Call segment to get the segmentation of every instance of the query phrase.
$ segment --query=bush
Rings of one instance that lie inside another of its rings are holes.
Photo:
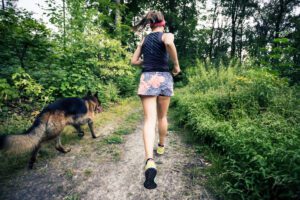
[[[102,101],[107,102],[111,100],[116,101],[119,97],[132,95],[135,88],[136,68],[132,67],[129,62],[131,56],[126,45],[122,44],[120,40],[114,39],[100,27],[94,24],[94,13],[90,10],[78,10],[77,5],[70,4],[69,9],[73,9],[77,12],[84,12],[85,22],[80,22],[81,29],[80,30],[74,26],[68,28],[68,32],[63,39],[61,34],[52,32],[39,22],[33,19],[32,14],[22,10],[9,9],[1,11],[0,16],[0,22],[1,32],[3,36],[1,40],[5,47],[0,50],[1,65],[0,72],[0,84],[1,94],[0,105],[9,108],[12,104],[16,104],[16,101],[26,103],[36,102],[43,105],[53,101],[58,98],[75,96],[80,97],[86,94],[88,90],[97,91],[100,93],[109,93],[102,96]],[[55,17],[50,20],[55,23]],[[21,53],[18,51],[22,49]]]
[[[242,67],[232,67],[215,69],[211,68],[207,70],[200,64],[189,72],[189,85],[179,91],[180,95],[175,96],[175,108],[179,122],[191,129],[194,140],[202,144],[207,144],[215,151],[219,152],[223,158],[222,172],[218,175],[219,183],[218,187],[227,199],[299,199],[300,183],[300,140],[299,105],[299,100],[296,96],[297,87],[289,88],[287,80],[279,78],[263,69],[246,69]]]

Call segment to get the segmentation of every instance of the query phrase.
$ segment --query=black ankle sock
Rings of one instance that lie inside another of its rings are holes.
[[[163,145],[162,145],[159,143],[158,142],[158,146],[163,147],[165,146]]]
[[[153,160],[154,162],[153,158],[148,158],[146,161],[146,165],[149,160]]]

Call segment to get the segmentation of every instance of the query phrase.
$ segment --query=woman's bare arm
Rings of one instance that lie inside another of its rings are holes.
[[[174,65],[174,67],[172,71],[173,75],[175,76],[180,73],[181,70],[180,67],[177,55],[177,51],[174,42],[174,35],[171,33],[167,33],[165,34],[164,34],[162,39],[166,47],[167,51],[169,54]]]
[[[141,55],[142,43],[143,45],[144,39],[142,39],[142,41],[138,45],[132,57],[131,62],[132,65],[142,65],[143,61],[140,57]]]

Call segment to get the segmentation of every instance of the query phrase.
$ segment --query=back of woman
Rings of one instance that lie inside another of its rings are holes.
[[[169,72],[168,61],[168,54],[164,43],[162,40],[163,32],[152,32],[145,37],[142,47],[143,63],[143,67],[142,72]]]
[[[145,152],[145,158],[146,162],[145,167],[145,178],[144,187],[148,189],[155,189],[157,186],[154,180],[157,173],[156,167],[153,156],[153,149],[155,137],[155,130],[156,122],[158,121],[159,142],[156,150],[158,155],[163,155],[165,150],[165,141],[168,127],[167,114],[171,96],[173,96],[173,79],[172,75],[177,75],[180,71],[176,48],[174,44],[174,35],[169,33],[164,33],[165,22],[164,17],[161,12],[151,11],[133,28],[136,30],[140,28],[144,28],[149,22],[152,32],[145,37],[140,43],[134,53],[131,62],[134,65],[142,65],[142,72],[139,85],[138,92],[142,102],[144,113],[144,120],[143,133]],[[175,65],[171,73],[169,69],[168,64],[169,54],[174,64]],[[143,54],[143,60],[140,58]]]

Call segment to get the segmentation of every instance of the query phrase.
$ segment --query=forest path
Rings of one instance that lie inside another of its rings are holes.
[[[74,139],[74,133],[69,134],[70,130],[66,134],[65,143],[72,148],[71,153],[63,154],[54,151],[53,144],[46,144],[40,156],[34,170],[23,169],[16,175],[3,182],[0,179],[0,195],[1,199],[31,199],[56,199],[75,200],[80,199],[93,200],[104,200],[109,199],[116,200],[131,199],[135,200],[158,199],[214,199],[200,183],[204,181],[205,177],[201,175],[201,168],[205,167],[203,159],[198,155],[194,151],[191,147],[183,142],[179,134],[174,131],[169,131],[166,147],[166,153],[161,156],[155,156],[158,172],[156,178],[157,188],[153,190],[148,190],[143,187],[144,175],[144,152],[142,136],[142,111],[138,101],[134,100],[117,106],[115,108],[97,116],[96,123],[96,133],[99,137],[93,140],[88,133],[83,139]]]

